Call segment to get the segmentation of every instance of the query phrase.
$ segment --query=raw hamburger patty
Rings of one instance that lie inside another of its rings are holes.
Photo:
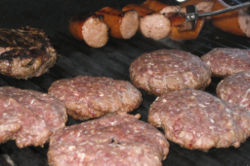
[[[131,84],[127,81],[115,80],[105,77],[78,76],[74,78],[66,79],[59,80],[53,83],[49,89],[49,94],[55,97],[64,102],[68,110],[68,114],[72,116],[73,118],[83,120],[102,116],[106,113],[111,112],[129,112],[133,110],[139,106],[142,101],[141,93]]]
[[[85,122],[76,125],[70,126],[58,131],[51,137],[48,155],[49,166],[65,166],[69,165],[74,166],[149,166],[162,166],[161,160],[165,159],[169,150],[169,144],[162,133],[149,124],[139,120],[135,117],[124,113],[122,114],[116,114],[112,113],[103,117],[102,118]]]
[[[63,103],[52,97],[44,93],[37,92],[32,90],[23,90],[12,87],[0,87],[0,144],[11,139],[16,140],[16,145],[20,148],[31,145],[37,146],[42,145],[46,142],[51,134],[57,130],[64,127],[67,119],[66,109]]]
[[[161,127],[165,130],[165,134],[168,139],[188,149],[198,149],[206,151],[213,147],[219,148],[223,148],[231,146],[238,147],[250,136],[250,112],[239,107],[234,107],[208,93],[199,90],[189,89],[181,90],[170,92],[159,97],[154,102],[150,107],[148,121],[155,126]]]
[[[48,71],[48,69],[54,65],[56,61],[57,57],[56,51],[54,49],[51,45],[47,36],[42,30],[34,28],[28,27],[17,29],[11,29],[1,28],[0,31],[0,73],[6,75],[14,77],[20,79],[27,79],[33,77],[37,77]]]
[[[217,94],[220,98],[233,104],[238,105],[247,109],[250,111],[250,72],[242,72],[235,74],[226,78],[219,83],[216,90]]]
[[[190,53],[178,50],[169,50],[163,49],[148,53],[144,53],[133,62],[132,63],[129,68],[131,80],[136,87],[141,88],[153,94],[158,95],[171,91],[180,89],[193,88],[198,89],[202,89],[209,85],[211,81],[211,74],[210,70],[206,64],[200,60],[200,58]]]
[[[229,48],[216,48],[201,57],[203,61],[207,63],[211,68],[212,72],[213,75],[222,77],[227,76],[243,71],[250,71],[250,50],[245,49]]]

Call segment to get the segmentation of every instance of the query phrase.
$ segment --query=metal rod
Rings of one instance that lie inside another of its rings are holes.
[[[247,3],[244,3],[237,5],[231,7],[216,11],[206,13],[198,14],[198,17],[203,17],[216,15],[224,13],[235,10],[241,8],[250,6],[250,2],[245,2]]]

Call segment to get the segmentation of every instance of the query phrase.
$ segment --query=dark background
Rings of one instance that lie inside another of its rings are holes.
[[[20,88],[37,90],[46,92],[53,81],[63,78],[73,77],[79,75],[107,76],[117,79],[129,80],[129,76],[128,69],[131,62],[142,53],[163,48],[172,49],[170,48],[185,50],[200,56],[216,47],[250,48],[250,38],[236,36],[223,32],[213,27],[208,20],[197,40],[176,42],[169,39],[165,39],[158,41],[147,39],[139,34],[129,40],[122,40],[110,38],[109,42],[105,47],[97,49],[88,47],[81,41],[74,40],[68,32],[67,28],[69,18],[74,15],[80,12],[91,12],[106,6],[112,6],[118,8],[130,3],[140,3],[144,1],[140,0],[40,0],[0,0],[0,27],[15,28],[27,25],[43,29],[48,35],[53,45],[61,56],[59,57],[55,66],[47,73],[40,77],[27,80],[18,80],[0,75],[0,86],[9,85]],[[164,166],[239,166],[250,166],[250,140],[248,139],[240,148],[212,149],[207,153],[199,151],[184,149],[171,142],[169,157],[164,161]],[[0,145],[0,166],[9,166],[12,161],[15,166],[48,166],[46,155],[48,148],[48,143],[43,148],[39,147],[29,147],[21,149],[17,148],[14,141],[10,141]],[[143,105],[133,113],[140,113],[142,116],[142,120],[146,121],[149,105],[154,101],[155,97],[149,95],[142,91],[144,99]],[[221,80],[218,78],[213,78],[213,83],[205,90],[215,95],[215,90],[217,83]],[[67,125],[81,122],[69,118]],[[164,1],[173,4],[175,0],[169,1]]]

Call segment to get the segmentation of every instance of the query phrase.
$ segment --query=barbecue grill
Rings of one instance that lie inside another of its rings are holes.
[[[64,78],[68,78],[80,75],[105,76],[116,79],[129,80],[129,74],[128,69],[131,62],[142,53],[164,48],[171,49],[179,49],[191,52],[196,55],[200,56],[216,47],[228,47],[250,49],[250,39],[243,37],[232,35],[221,31],[212,26],[210,22],[207,22],[197,40],[176,42],[166,38],[159,41],[155,41],[146,38],[138,33],[131,40],[123,40],[111,38],[106,46],[98,49],[89,47],[82,41],[75,40],[68,32],[67,26],[69,18],[79,12],[87,12],[95,11],[105,6],[110,6],[118,8],[130,3],[135,3],[134,0],[119,1],[117,0],[57,0],[39,0],[35,1],[27,0],[0,0],[0,27],[13,28],[28,25],[44,29],[47,33],[57,51],[61,55],[58,59],[56,65],[47,73],[40,77],[27,80],[18,80],[6,76],[0,75],[0,86],[8,85],[25,89],[31,89],[46,92],[53,81]],[[212,149],[207,153],[195,150],[189,150],[182,148],[178,145],[170,142],[170,152],[167,158],[163,163],[164,166],[192,166],[196,165],[211,166],[250,166],[250,138],[238,148]],[[43,147],[30,147],[18,149],[12,140],[0,145],[0,166],[48,166],[47,159],[48,143]],[[142,116],[142,120],[146,121],[148,108],[155,98],[155,96],[149,95],[142,90],[144,102],[134,113],[140,113]],[[213,78],[211,85],[205,90],[215,95],[215,89],[217,84],[221,78]],[[66,125],[70,125],[81,122],[70,118]],[[249,0],[231,0],[230,4],[238,4]],[[137,0],[136,3],[140,3],[144,0]],[[174,1],[165,1],[174,4]]]

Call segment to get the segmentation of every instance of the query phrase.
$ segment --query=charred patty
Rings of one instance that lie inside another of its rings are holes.
[[[57,55],[55,50],[50,43],[49,40],[44,31],[36,28],[28,27],[17,29],[13,29],[1,28],[0,31],[0,72],[1,74],[14,77],[18,79],[27,79],[33,77],[37,77],[48,71],[48,69],[54,65],[57,59]]]

